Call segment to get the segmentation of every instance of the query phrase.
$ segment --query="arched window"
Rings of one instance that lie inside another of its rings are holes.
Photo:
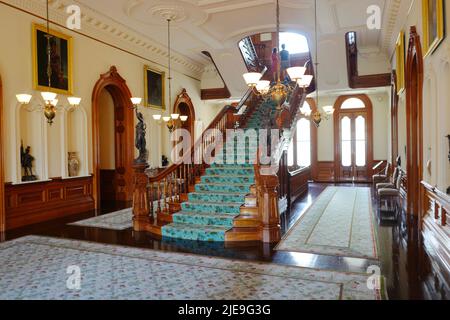
[[[295,169],[300,168],[310,167],[312,161],[311,142],[311,123],[307,118],[302,118],[298,121],[297,126],[296,133],[293,138],[289,147],[288,154],[288,166]],[[305,104],[310,105],[306,101]]]
[[[350,98],[343,102],[343,103],[341,107],[341,110],[346,109],[363,109],[365,108],[365,104],[364,103],[361,99],[357,98]]]

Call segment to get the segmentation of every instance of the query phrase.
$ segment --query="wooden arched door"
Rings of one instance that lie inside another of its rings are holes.
[[[173,108],[174,113],[180,114],[182,116],[188,116],[188,120],[182,124],[182,128],[187,130],[190,134],[191,138],[191,144],[193,147],[195,140],[194,142],[195,136],[195,119],[196,119],[194,106],[191,99],[187,92],[184,88],[181,93],[177,97],[177,99],[174,105],[174,110]]]
[[[407,177],[408,181],[407,186],[407,195],[408,213],[417,216],[420,214],[421,202],[421,183],[423,176],[423,112],[422,108],[423,100],[423,60],[421,42],[415,26],[411,26],[406,67],[406,106],[407,128]]]
[[[368,182],[372,176],[373,154],[373,143],[372,102],[366,94],[356,95],[342,96],[337,99],[335,106],[334,122],[335,136],[335,174],[337,182]]]
[[[134,114],[131,102],[131,93],[125,81],[119,74],[115,66],[112,66],[108,72],[101,75],[93,90],[92,101],[93,143],[94,192],[94,196],[96,203],[96,209],[101,206],[100,173],[100,118],[102,114],[100,103],[100,97],[103,90],[107,90],[114,102],[114,114],[115,170],[113,179],[114,197],[113,201],[124,202],[128,202],[132,200],[132,168],[134,153]]]

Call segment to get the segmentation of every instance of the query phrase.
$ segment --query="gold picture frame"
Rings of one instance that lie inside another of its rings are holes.
[[[159,110],[164,111],[166,110],[165,97],[165,72],[154,69],[146,65],[144,68],[144,85],[145,99],[145,106],[150,108]]]
[[[44,37],[47,33],[47,29],[44,25],[32,24],[32,43],[33,75],[33,85],[35,90],[53,92],[59,94],[72,95],[73,91],[73,41],[72,37],[50,29],[49,33],[54,37],[51,39],[52,61],[51,65],[53,70],[50,85],[52,86],[48,86],[47,65],[48,58],[47,53],[47,38]]]
[[[404,31],[401,31],[397,39],[396,44],[396,58],[397,80],[397,94],[398,94],[402,93],[405,89],[405,35]]]
[[[426,57],[434,52],[438,47],[443,40],[445,36],[444,9],[444,0],[422,0],[423,28],[423,48],[425,53],[424,57]]]

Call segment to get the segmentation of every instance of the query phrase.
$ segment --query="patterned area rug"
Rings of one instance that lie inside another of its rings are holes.
[[[126,209],[111,213],[79,221],[74,223],[70,223],[69,225],[74,225],[79,226],[101,228],[115,230],[123,230],[128,229],[132,227],[132,218],[133,220],[132,208]]]
[[[125,247],[62,239],[32,236],[0,244],[0,299],[45,299],[75,299],[79,300],[92,299],[148,299],[161,300],[242,299],[281,300],[324,299],[334,300],[345,299],[381,299],[381,290],[370,290],[367,285],[368,275],[317,270],[263,263],[249,262],[193,255]],[[79,267],[81,278],[79,289],[74,289],[70,285],[75,283],[69,268]]]
[[[377,259],[378,257],[370,192],[370,188],[352,187],[328,187],[319,197],[313,205],[284,237],[276,248],[281,251],[302,252],[360,258]]]

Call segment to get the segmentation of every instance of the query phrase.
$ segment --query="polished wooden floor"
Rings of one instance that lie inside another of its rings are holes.
[[[117,231],[66,225],[68,223],[84,219],[94,216],[94,211],[64,219],[8,232],[2,236],[2,240],[9,240],[30,234],[50,236],[104,243],[155,249],[176,252],[183,252],[248,260],[261,261],[312,268],[356,272],[366,272],[368,267],[377,263],[370,260],[298,253],[278,252],[273,250],[274,246],[257,243],[240,244],[235,246],[213,243],[204,243],[188,241],[166,240],[157,239],[146,233],[136,233],[131,230]],[[380,247],[380,264],[382,273],[386,278],[387,291],[390,299],[450,299],[450,276],[446,270],[441,269],[432,249],[424,245],[417,229],[417,222],[412,219],[408,219],[405,213],[399,215],[397,221],[386,222],[384,219],[380,219],[375,198],[373,198],[373,205],[377,212],[378,230],[378,235]],[[328,185],[322,184],[310,184],[309,193],[294,204],[290,215],[283,216],[282,221],[283,234],[303,215],[313,202]],[[99,214],[103,214],[130,206],[122,203],[104,207]]]

